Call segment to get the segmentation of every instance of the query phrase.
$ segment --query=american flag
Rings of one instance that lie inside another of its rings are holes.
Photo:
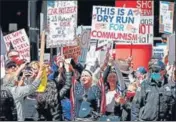
[[[106,100],[105,87],[104,82],[102,76],[102,74],[100,74],[100,78],[98,82],[98,85],[101,91],[101,97],[102,95],[101,100],[101,105],[100,110],[101,114],[105,114],[106,110]]]
[[[76,80],[73,76],[72,78],[72,86],[70,91],[70,95],[71,107],[71,117],[72,119],[70,120],[74,120],[76,116],[75,107],[75,103],[74,90],[75,90],[74,87],[75,89]]]

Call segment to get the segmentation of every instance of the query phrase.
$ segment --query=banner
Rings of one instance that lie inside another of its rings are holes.
[[[140,9],[140,18],[139,35],[139,40],[135,41],[132,42],[135,44],[153,44],[153,40],[154,32],[153,34],[154,20],[154,10],[153,6],[154,6],[153,0],[143,0],[137,1],[139,0],[134,0],[129,2],[128,0],[116,0],[116,7],[134,8]],[[125,44],[127,43],[123,42],[116,40],[117,44]]]
[[[173,19],[174,15],[174,2],[172,2],[160,1],[160,15],[159,28],[159,32],[162,33],[168,33],[172,34],[173,32],[173,21],[174,17]]]
[[[139,10],[138,9],[128,8],[107,7],[103,6],[93,6],[92,20],[91,33],[91,39],[110,40],[117,40],[122,42],[123,43],[133,43],[138,41],[139,33],[140,14]]]
[[[7,51],[11,50],[10,49],[10,42],[16,51],[17,50],[22,58],[28,60],[26,61],[30,62],[30,46],[29,39],[24,29],[20,29],[22,30],[19,30],[15,32],[9,34],[5,36],[4,35],[4,39]]]
[[[66,59],[70,58],[74,58],[75,55],[79,56],[81,53],[81,51],[80,46],[70,46],[66,47],[63,47],[63,54],[65,58]]]
[[[4,57],[5,56],[1,55],[1,77],[2,79],[5,75],[5,64]]]
[[[75,45],[75,43],[78,44],[72,40],[74,40],[77,24],[77,1],[47,1],[47,27],[48,25],[47,32],[48,32],[47,39],[47,48],[53,48],[64,45]]]

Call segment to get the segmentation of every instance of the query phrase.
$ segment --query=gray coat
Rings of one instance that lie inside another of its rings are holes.
[[[4,85],[3,83],[3,87],[6,87],[11,92],[12,96],[13,96],[17,111],[17,115],[18,121],[24,121],[24,114],[23,109],[24,101],[24,97],[25,97],[35,92],[39,85],[40,85],[40,80],[38,79],[36,79],[32,82],[33,83],[25,86],[15,86],[12,84],[10,84],[17,80],[16,78],[12,78],[11,81],[6,81],[5,77],[3,80]]]

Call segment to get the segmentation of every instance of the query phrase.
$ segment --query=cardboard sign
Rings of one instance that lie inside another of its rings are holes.
[[[133,40],[133,44],[153,44],[153,40],[154,32],[153,34],[154,18],[154,1],[152,0],[133,0],[129,2],[128,0],[116,0],[116,7],[134,8],[140,9],[140,17],[139,34],[139,40],[134,42]],[[117,44],[125,44],[125,42],[123,42],[116,40]]]
[[[169,34],[173,33],[173,25],[174,9],[174,2],[172,2],[160,1],[160,16],[159,27],[159,31],[162,33],[171,33]]]
[[[47,40],[47,48],[54,48],[63,45],[73,45],[74,41],[73,42],[75,35],[75,30],[77,26],[77,1],[47,1],[47,24],[48,28],[47,29],[48,33]]]
[[[138,9],[128,8],[109,7],[101,6],[93,6],[92,21],[91,35],[91,39],[110,40],[116,40],[127,43],[135,43],[137,40],[138,42],[139,32],[140,16],[140,12]]]
[[[2,79],[5,75],[5,64],[4,57],[5,56],[1,55],[1,77]]]
[[[63,50],[63,54],[65,58],[66,59],[70,58],[74,58],[75,55],[79,56],[81,54],[81,50],[80,46],[67,46],[69,47],[64,47]]]
[[[4,35],[4,39],[6,46],[7,51],[11,50],[10,49],[10,42],[16,51],[17,50],[22,58],[28,60],[26,61],[30,62],[30,46],[29,39],[24,29],[20,29],[22,30],[19,30],[15,32],[9,34],[5,36]]]

